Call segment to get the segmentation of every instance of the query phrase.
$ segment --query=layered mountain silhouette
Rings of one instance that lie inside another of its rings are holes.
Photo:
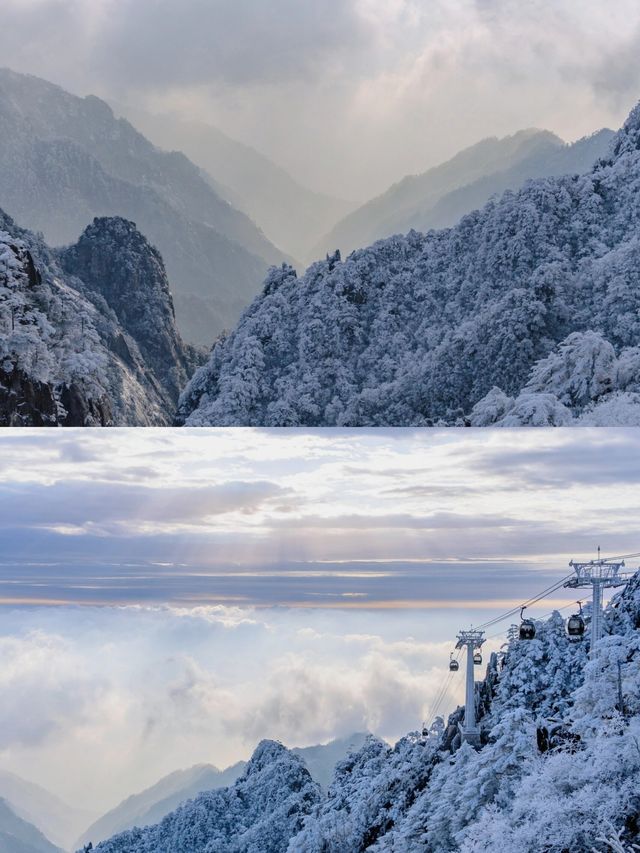
[[[71,846],[77,835],[80,826],[86,825],[89,815],[83,811],[69,805],[46,789],[13,773],[0,770],[0,798],[12,813],[16,817],[35,827],[51,842],[51,847],[55,844],[65,849]],[[10,831],[9,824],[0,820],[0,824],[5,832]],[[5,808],[4,813],[8,820],[8,813]],[[0,844],[0,849],[4,849]]]
[[[0,798],[0,850],[4,853],[64,853],[61,849],[53,844],[32,824],[17,815],[6,800]]]
[[[467,213],[484,205],[493,196],[508,190],[518,190],[528,179],[587,172],[598,158],[605,155],[614,133],[605,129],[572,144],[566,144],[557,136],[547,131],[529,129],[501,139],[493,138],[486,139],[462,151],[448,161],[420,175],[407,176],[382,195],[371,200],[341,220],[315,247],[314,258],[339,250],[344,254],[369,245],[379,239],[414,230],[423,232],[453,226]]]
[[[311,266],[301,278],[288,265],[271,271],[260,295],[245,313],[234,332],[216,345],[206,366],[200,368],[181,397],[178,423],[201,425],[331,426],[464,424],[489,425],[640,424],[640,280],[640,106],[612,140],[608,152],[586,174],[536,179],[516,192],[508,191],[450,229],[392,237],[342,259],[338,252]]]
[[[269,265],[287,256],[273,245],[247,216],[234,208],[216,192],[211,182],[183,153],[159,151],[124,119],[117,119],[108,104],[93,96],[79,98],[39,78],[0,69],[0,208],[32,231],[42,231],[50,246],[73,242],[93,217],[118,216],[135,221],[146,236],[160,250],[167,265],[174,293],[179,328],[187,340],[209,345],[223,328],[231,326],[257,291]]]
[[[150,827],[130,830],[97,845],[95,849],[101,853],[120,853],[124,851],[152,850],[156,853],[186,853],[197,850],[208,851],[254,850],[263,853],[282,853],[284,840],[296,835],[302,828],[304,819],[321,799],[320,787],[312,779],[302,760],[280,744],[264,740],[256,749],[242,776],[230,787],[203,793],[165,817],[160,823]]]
[[[352,206],[348,202],[315,192],[301,185],[284,170],[256,150],[233,139],[209,124],[183,121],[172,115],[152,115],[138,111],[125,110],[125,114],[149,139],[162,148],[181,151],[206,171],[219,195],[250,216],[273,243],[294,257],[303,260],[311,255],[320,235],[325,234]]]

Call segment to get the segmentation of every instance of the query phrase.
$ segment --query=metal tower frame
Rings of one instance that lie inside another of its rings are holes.
[[[592,605],[590,643],[590,657],[594,656],[596,647],[602,635],[603,595],[603,589],[624,586],[629,579],[629,575],[619,573],[625,566],[624,561],[612,561],[604,559],[598,559],[587,562],[570,561],[569,565],[574,569],[576,576],[564,584],[565,587],[577,589],[590,587],[592,591]]]
[[[464,722],[460,729],[463,741],[468,742],[475,746],[480,745],[480,731],[476,719],[474,665],[473,658],[475,649],[480,649],[484,641],[484,631],[469,629],[458,633],[456,649],[466,648],[467,652],[466,686],[465,699],[465,711]]]

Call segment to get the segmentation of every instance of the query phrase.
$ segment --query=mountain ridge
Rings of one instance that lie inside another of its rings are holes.
[[[205,170],[221,195],[237,208],[248,213],[267,235],[272,242],[294,257],[303,260],[309,256],[311,248],[321,234],[352,206],[350,202],[325,195],[303,186],[284,169],[253,148],[230,137],[218,128],[202,122],[184,121],[173,115],[152,115],[114,105],[115,110],[128,116],[133,125],[138,127],[159,146],[167,150],[180,150]]]
[[[64,853],[61,849],[50,842],[33,824],[18,816],[5,799],[0,798],[0,850],[4,853]]]
[[[569,145],[549,131],[529,128],[503,138],[489,137],[459,152],[449,160],[421,174],[407,175],[384,192],[350,213],[333,228],[315,247],[315,258],[339,249],[342,254],[370,245],[377,240],[414,229],[421,232],[453,226],[467,213],[484,205],[491,197],[508,189],[517,190],[527,179],[586,171],[607,149],[614,131],[602,130]]]

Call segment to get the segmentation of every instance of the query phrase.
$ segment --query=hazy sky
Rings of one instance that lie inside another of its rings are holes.
[[[1,63],[51,79],[80,94],[92,93],[157,110],[173,109],[188,117],[207,121],[264,151],[309,185],[351,198],[370,196],[406,173],[421,171],[485,135],[503,135],[528,126],[546,127],[571,140],[605,125],[617,127],[640,96],[640,5],[634,0],[581,0],[321,0],[50,0],[2,0]]]
[[[360,430],[313,432],[244,430],[14,431],[0,435],[0,765],[42,783],[80,805],[105,808],[174,769],[209,760],[222,766],[249,755],[259,738],[276,737],[291,745],[305,745],[367,728],[391,740],[420,725],[440,687],[457,629],[488,620],[567,575],[570,557],[592,557],[598,544],[610,555],[638,551],[640,460],[640,430],[411,431]],[[563,590],[531,611],[540,617],[559,605],[568,616],[576,593]],[[463,678],[454,679],[441,710],[449,712],[462,697]],[[501,646],[509,619],[491,631],[487,650]]]

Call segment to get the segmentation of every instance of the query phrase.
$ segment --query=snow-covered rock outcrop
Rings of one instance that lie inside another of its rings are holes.
[[[585,175],[538,179],[517,192],[508,192],[448,230],[392,237],[342,259],[336,254],[311,266],[301,279],[289,266],[271,270],[262,293],[245,313],[234,332],[216,345],[208,363],[196,374],[182,395],[178,422],[193,425],[424,425],[439,424],[566,425],[584,417],[584,423],[640,423],[638,391],[640,380],[640,105],[613,139],[609,154]],[[509,399],[498,401],[494,387]]]
[[[131,223],[117,219],[95,220],[77,245],[55,253],[39,237],[17,226],[10,217],[0,211],[0,425],[19,426],[163,425],[171,421],[179,390],[201,356],[183,344],[175,329],[168,285],[161,258]]]

